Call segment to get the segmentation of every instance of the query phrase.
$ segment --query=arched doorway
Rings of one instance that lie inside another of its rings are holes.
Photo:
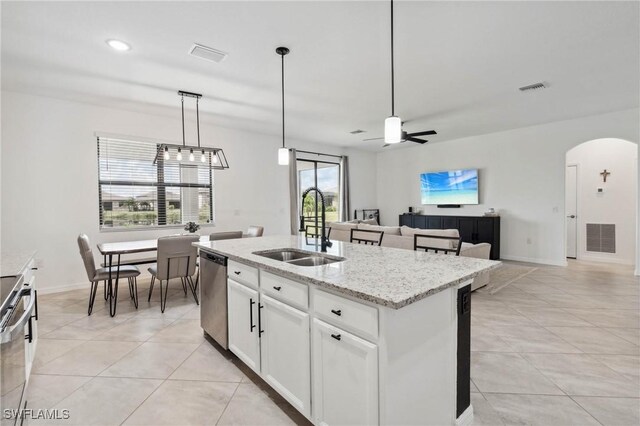
[[[583,260],[635,265],[637,257],[638,160],[638,145],[623,139],[604,138],[583,142],[566,152],[565,172],[566,252],[567,258]]]

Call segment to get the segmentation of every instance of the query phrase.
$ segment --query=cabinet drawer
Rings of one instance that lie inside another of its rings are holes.
[[[235,261],[229,260],[228,263],[228,276],[234,280],[241,282],[250,286],[254,288],[258,288],[259,276],[258,269],[251,266],[240,263]]]
[[[262,272],[260,286],[262,292],[283,302],[302,308],[307,309],[308,307],[308,286],[267,272]]]
[[[315,290],[313,294],[313,309],[316,315],[335,325],[365,336],[370,338],[377,339],[378,335],[378,310],[374,307],[355,302],[342,297],[319,290]]]

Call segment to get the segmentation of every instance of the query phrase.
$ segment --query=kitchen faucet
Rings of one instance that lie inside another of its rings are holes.
[[[326,235],[326,230],[325,226],[326,220],[326,206],[324,194],[316,187],[308,187],[302,194],[302,199],[301,208],[304,208],[304,202],[305,198],[309,192],[314,191],[318,194],[322,202],[321,219],[322,223],[321,232],[321,252],[327,252],[327,247],[331,247],[332,243]],[[300,227],[299,231],[305,232],[304,221],[304,216],[302,213],[300,216]]]

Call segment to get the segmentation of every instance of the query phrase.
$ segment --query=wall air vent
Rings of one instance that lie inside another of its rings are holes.
[[[524,92],[525,91],[537,90],[544,89],[547,87],[544,83],[540,82],[538,83],[537,83],[525,86],[519,88],[519,90]]]
[[[227,53],[205,46],[196,43],[192,47],[189,54],[205,60],[219,63],[223,61],[228,55]]]
[[[602,224],[586,223],[586,251],[592,252],[611,253],[616,253],[615,234],[615,224]]]
[[[355,130],[350,132],[350,133],[356,135],[354,134],[358,134],[366,132],[366,131],[359,129]]]

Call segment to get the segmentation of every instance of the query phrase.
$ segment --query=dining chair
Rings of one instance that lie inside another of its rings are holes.
[[[384,235],[384,231],[371,230],[363,229],[358,229],[352,228],[350,231],[350,242],[357,242],[358,244],[373,245],[381,246],[382,240]]]
[[[224,232],[219,232],[211,233],[209,237],[210,242],[211,241],[222,240],[231,239],[235,239],[242,238],[242,231],[228,231]]]
[[[423,250],[426,252],[432,251],[436,253],[440,253],[447,254],[452,253],[456,256],[459,256],[462,244],[461,237],[437,235],[431,235],[427,233],[416,234],[414,236],[414,251]],[[420,244],[419,240],[423,241]]]
[[[150,302],[155,282],[157,279],[160,283],[161,312],[165,311],[169,280],[180,277],[185,295],[187,294],[187,287],[189,287],[197,304],[199,304],[197,293],[197,286],[193,281],[192,277],[196,270],[197,248],[191,244],[199,241],[199,235],[178,235],[178,236],[159,237],[157,247],[157,263],[148,269],[152,276],[148,299]],[[167,281],[163,290],[163,282]]]
[[[80,253],[82,258],[88,278],[91,284],[89,303],[88,310],[88,315],[91,315],[96,295],[98,284],[100,281],[104,281],[105,289],[105,294],[111,296],[111,291],[117,304],[117,295],[118,289],[117,284],[119,278],[127,278],[129,287],[129,292],[137,310],[138,307],[137,277],[140,275],[139,269],[132,265],[124,265],[119,267],[104,267],[96,269],[95,263],[89,239],[86,234],[80,234],[77,239]],[[114,289],[107,289],[108,282],[110,275],[116,279]]]
[[[258,226],[250,225],[247,232],[247,237],[261,237],[263,236],[264,228],[263,226]]]

